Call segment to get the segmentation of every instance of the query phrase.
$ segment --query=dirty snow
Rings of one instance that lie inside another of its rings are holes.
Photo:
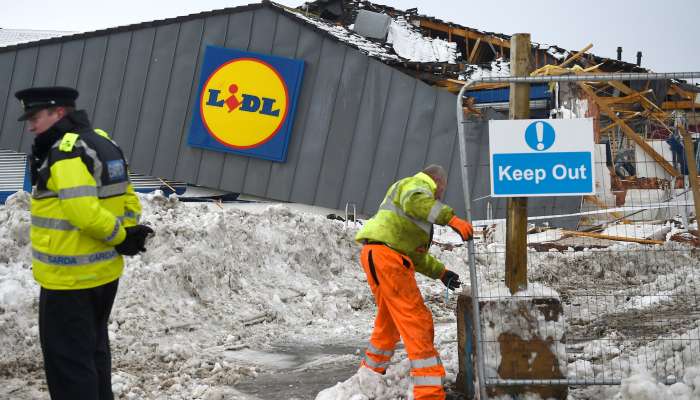
[[[187,204],[156,194],[142,197],[145,221],[157,231],[144,254],[128,259],[109,327],[113,353],[113,389],[117,399],[348,399],[411,399],[409,366],[404,349],[399,348],[385,377],[356,369],[374,321],[374,303],[357,260],[359,248],[352,239],[358,227],[281,205],[218,206],[211,204]],[[700,263],[696,255],[679,243],[665,243],[659,253],[644,252],[641,245],[626,243],[602,251],[529,253],[530,295],[561,295],[568,326],[567,339],[578,338],[579,342],[566,344],[566,375],[577,378],[620,377],[623,386],[591,386],[572,389],[570,399],[637,399],[660,398],[700,399],[700,324],[696,318],[678,325],[669,320],[651,328],[648,342],[632,340],[625,328],[662,307],[671,315],[697,313],[700,290]],[[0,210],[0,344],[0,398],[47,400],[37,325],[38,288],[31,275],[30,264],[28,195],[16,194]],[[455,294],[446,298],[443,284],[418,276],[419,285],[436,322],[435,343],[447,371],[447,384],[454,383],[458,370]],[[483,293],[502,293],[504,244],[477,244],[477,266]],[[432,252],[468,281],[466,249],[449,229],[439,228],[435,240],[449,245],[433,246]],[[560,327],[548,327],[557,339],[565,330]],[[590,329],[599,333],[581,341]],[[605,295],[587,296],[606,287]]]

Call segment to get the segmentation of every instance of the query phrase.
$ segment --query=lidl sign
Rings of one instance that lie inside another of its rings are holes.
[[[489,140],[491,167],[491,196],[496,197],[525,196],[569,196],[594,194],[594,165],[593,160],[594,140],[593,121],[589,118],[581,119],[537,120],[489,120]]]
[[[189,133],[188,142],[191,146],[277,161],[285,161],[288,143],[292,128],[298,95],[300,91],[304,65],[303,61],[213,46],[207,46],[203,60],[198,93],[194,107],[192,124]]]

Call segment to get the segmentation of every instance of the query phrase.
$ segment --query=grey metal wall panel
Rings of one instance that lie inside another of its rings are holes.
[[[297,53],[299,49],[301,34],[301,26],[287,17],[280,15],[277,20],[277,25],[275,30],[275,34],[272,51],[273,55],[290,58],[297,58]],[[269,198],[271,190],[277,190],[272,185],[276,167],[286,163],[270,162],[269,173],[266,181],[265,196]],[[297,119],[295,118],[290,135],[290,141],[287,148],[287,158],[291,150],[291,139],[295,133],[295,128],[297,125]]]
[[[172,101],[181,101],[181,99],[170,99],[168,92],[175,50],[178,40],[180,23],[157,27],[149,69],[134,146],[132,164],[134,171],[150,175],[161,125],[165,103]]]
[[[220,180],[221,172],[225,155],[224,153],[205,150],[201,150],[202,155],[198,169],[198,174],[196,180],[197,184],[205,186],[217,186]],[[208,33],[206,45],[224,46],[227,35],[227,31],[229,23],[229,18],[225,15],[221,15],[206,20],[206,28]],[[186,140],[188,132],[185,132],[184,140]]]
[[[439,164],[448,169],[452,151],[452,147],[456,144],[457,127],[455,111],[456,103],[456,96],[442,90],[438,92],[438,96],[433,127],[430,137],[428,152],[425,164]]]
[[[340,198],[346,169],[351,149],[351,145],[357,121],[361,118],[359,114],[362,96],[365,88],[365,77],[369,64],[368,58],[357,51],[347,49],[337,97],[332,115],[332,120],[328,135],[323,161],[316,191],[315,203],[322,206],[333,208],[339,208],[344,207],[345,202]]]
[[[430,138],[430,134],[435,116],[435,110],[437,99],[437,94],[436,90],[421,81],[417,81],[411,108],[402,151],[396,175],[398,179],[413,175],[424,167]]]
[[[67,42],[61,43],[61,50],[56,77],[56,85],[72,87],[76,87],[78,80],[78,76],[80,72],[82,58],[85,44],[85,40],[73,40]]]
[[[225,47],[243,50],[247,50],[250,43],[254,12],[246,12],[231,15],[229,19],[229,27],[225,43]],[[228,153],[224,155],[223,168],[219,177],[219,187],[236,192],[240,192],[243,187],[247,162],[247,158],[237,155]]]
[[[131,161],[134,139],[136,134],[147,74],[155,36],[155,28],[133,31],[127,62],[125,76],[121,90],[119,104],[113,138],[119,144],[127,158]]]
[[[154,175],[166,177],[174,175],[178,159],[175,157],[182,142],[186,140],[186,136],[183,136],[184,128],[187,124],[188,104],[186,100],[190,98],[190,93],[196,89],[197,77],[195,76],[196,64],[192,61],[197,59],[204,26],[204,19],[185,21],[180,27],[179,38],[175,54],[170,81],[170,86],[168,96],[172,101],[166,101],[164,113],[152,169]]]
[[[3,136],[9,133],[3,129],[5,120],[13,117],[8,115],[9,109],[9,104],[14,101],[15,102],[14,94],[11,90],[11,85],[13,77],[13,73],[16,56],[15,50],[10,52],[0,53],[0,143],[11,143],[8,141],[3,140]]]
[[[107,36],[99,36],[86,39],[77,86],[80,96],[76,102],[78,107],[84,109],[92,121],[99,87],[99,83],[102,76],[102,71],[105,59],[107,40]]]
[[[364,203],[366,207],[378,207],[384,197],[386,190],[396,179],[396,173],[401,155],[408,120],[414,94],[416,80],[397,70],[393,70],[387,103],[384,113],[381,131],[373,159],[372,170],[368,185],[367,194]]]
[[[311,103],[305,126],[305,133],[300,151],[300,159],[304,161],[298,164],[295,173],[291,196],[291,201],[309,204],[313,203],[324,150],[339,83],[338,77],[342,74],[346,47],[326,38],[322,44],[318,70],[314,82],[314,95],[311,99]]]
[[[60,45],[56,44],[38,46],[38,52],[33,80],[30,86],[34,87],[53,86],[56,73],[56,65],[58,61],[60,52]],[[20,152],[25,153],[30,153],[34,137],[33,134],[20,134]]]
[[[267,194],[271,198],[288,201],[290,198],[294,181],[294,175],[298,164],[303,161],[300,156],[302,144],[304,140],[311,102],[314,95],[314,82],[318,71],[323,37],[307,27],[301,26],[295,58],[304,60],[305,64],[304,75],[298,101],[294,125],[288,148],[287,159],[285,163],[273,163]]]
[[[58,42],[53,44],[44,45],[39,47],[39,53],[37,61],[37,69],[34,77],[33,86],[37,87],[48,86],[53,86],[56,78],[57,71],[56,66],[58,63],[61,50],[61,46]]]
[[[341,200],[356,204],[358,212],[367,214],[376,211],[378,204],[373,204],[366,206],[364,201],[367,196],[368,183],[371,178],[371,170],[377,142],[380,135],[384,111],[388,99],[388,95],[393,69],[375,60],[369,60],[369,67],[367,73],[365,87],[361,102],[360,116],[354,134],[348,166],[345,172],[344,185]]]
[[[7,103],[6,114],[1,128],[3,133],[0,137],[0,148],[19,151],[23,132],[24,123],[16,120],[21,115],[22,109],[21,105],[15,98],[10,98]],[[38,52],[38,47],[18,49],[12,75],[12,79],[9,92],[11,97],[17,91],[31,86],[33,79]]]
[[[444,201],[453,208],[456,214],[462,218],[466,217],[466,214],[462,184],[460,156],[458,138],[453,142],[455,143],[450,152],[449,156],[445,155],[449,161],[443,164],[448,174],[448,185],[445,191],[444,197]]]
[[[249,49],[251,51],[266,54],[272,53],[278,27],[278,18],[281,18],[278,13],[268,9],[264,8],[255,11],[253,27],[252,32]],[[265,160],[254,158],[249,158],[248,164],[245,177],[243,192],[249,194],[259,196],[265,196],[269,179],[272,161]],[[297,30],[288,30],[286,34],[292,34],[297,32]]]
[[[131,32],[121,32],[113,34],[108,37],[107,49],[104,66],[94,113],[93,122],[94,126],[106,130],[111,136],[113,133],[119,104],[121,89],[124,80],[130,45],[131,45]]]
[[[192,118],[192,105],[196,103],[197,89],[205,50],[207,45],[214,44],[212,45],[220,44],[226,39],[226,33],[227,19],[223,16],[213,16],[205,19],[204,32],[200,43],[198,55],[194,61],[197,67],[196,70],[193,90],[191,90],[186,120],[187,122],[182,133],[182,138],[179,149],[178,162],[176,166],[175,175],[177,179],[187,182],[197,182],[201,160],[205,152],[209,158],[209,152],[189,146],[187,143],[187,137]]]

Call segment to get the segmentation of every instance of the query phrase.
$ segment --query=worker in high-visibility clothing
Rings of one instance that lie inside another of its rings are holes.
[[[393,355],[396,342],[401,338],[410,359],[414,398],[418,400],[435,399],[445,399],[443,380],[445,371],[433,343],[434,333],[432,315],[425,305],[415,279],[415,271],[434,279],[440,279],[452,291],[461,285],[458,274],[449,270],[428,252],[433,233],[433,224],[450,226],[465,240],[471,238],[473,229],[470,223],[455,216],[453,209],[441,202],[447,185],[447,176],[442,166],[430,165],[416,175],[402,179],[391,185],[378,211],[358,232],[355,239],[364,244],[360,259],[377,306],[377,314],[367,350],[361,364],[361,368],[367,368],[377,373],[384,374]]]
[[[76,89],[62,87],[41,87],[18,91],[15,96],[21,101],[24,111],[18,120],[27,121],[30,132],[36,134],[30,158],[32,186],[31,221],[32,268],[34,277],[41,286],[39,304],[39,331],[45,371],[50,395],[53,400],[113,400],[111,386],[111,359],[107,325],[123,266],[123,255],[135,255],[145,250],[146,237],[154,232],[147,226],[138,224],[142,207],[129,181],[126,162],[121,150],[104,131],[92,128],[85,111],[75,111]]]

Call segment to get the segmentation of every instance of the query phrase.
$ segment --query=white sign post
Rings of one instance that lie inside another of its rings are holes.
[[[579,119],[534,120],[489,120],[489,139],[491,170],[491,197],[574,196],[595,194],[594,177],[594,141],[593,120],[589,118]]]

